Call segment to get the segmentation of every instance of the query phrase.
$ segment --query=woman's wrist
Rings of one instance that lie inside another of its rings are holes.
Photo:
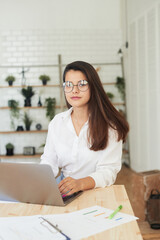
[[[93,178],[91,177],[87,177],[85,178],[79,179],[80,189],[82,191],[92,189],[95,187],[95,182]]]

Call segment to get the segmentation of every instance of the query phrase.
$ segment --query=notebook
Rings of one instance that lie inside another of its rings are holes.
[[[52,170],[50,166],[45,164],[25,163],[0,163],[0,200],[4,200],[23,202],[25,203],[40,204],[58,206],[64,206],[69,203],[82,194],[82,191],[75,193],[70,196],[62,198],[61,194],[58,187],[57,183]]]

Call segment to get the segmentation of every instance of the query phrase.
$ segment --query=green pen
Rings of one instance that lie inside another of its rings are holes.
[[[121,205],[110,215],[109,215],[108,219],[112,219],[122,208],[122,205]]]

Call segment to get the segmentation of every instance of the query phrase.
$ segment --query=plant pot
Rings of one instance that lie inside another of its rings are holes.
[[[28,98],[24,100],[24,106],[26,107],[31,106],[31,98]]]
[[[13,81],[8,81],[8,85],[11,86],[13,85]]]
[[[7,156],[11,156],[14,155],[14,149],[7,149],[6,147],[6,154]]]
[[[19,127],[18,125],[16,131],[24,131],[24,130],[23,126],[19,125]]]
[[[47,80],[42,80],[43,85],[47,85]]]
[[[30,126],[25,126],[26,130],[26,131],[30,131]]]

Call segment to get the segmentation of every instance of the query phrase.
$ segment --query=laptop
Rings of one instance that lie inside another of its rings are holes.
[[[25,203],[40,204],[58,206],[64,206],[69,203],[82,194],[82,191],[73,194],[73,195],[62,198],[61,194],[58,187],[57,183],[52,170],[50,166],[45,164],[25,163],[0,163],[0,200],[4,200],[23,202]]]

